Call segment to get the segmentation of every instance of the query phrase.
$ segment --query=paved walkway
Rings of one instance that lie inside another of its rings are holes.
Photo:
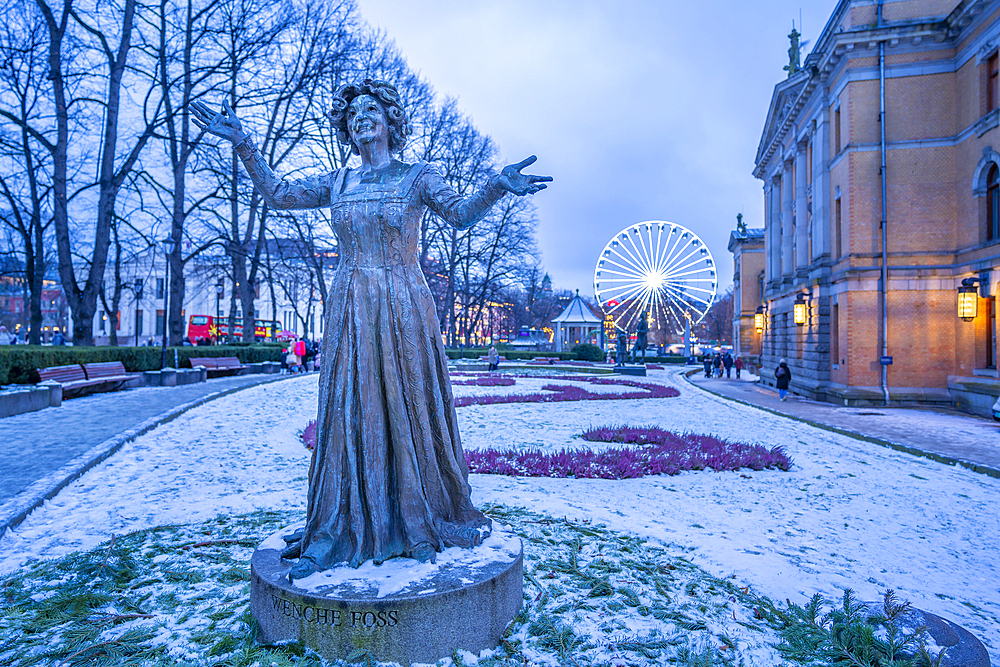
[[[781,402],[775,389],[746,380],[708,379],[699,371],[687,379],[696,385],[721,396],[760,407],[767,410],[898,449],[952,464],[958,464],[995,477],[1000,477],[1000,422],[952,410],[940,409],[877,407],[844,407],[791,395]]]
[[[215,379],[206,382],[174,387],[151,387],[100,394],[64,401],[61,406],[0,419],[0,505],[17,495],[33,484],[54,473],[70,462],[119,434],[134,428],[148,420],[185,404],[219,392],[224,392],[277,379],[273,374],[255,374]]]

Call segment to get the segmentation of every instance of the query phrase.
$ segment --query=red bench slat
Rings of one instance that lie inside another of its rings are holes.
[[[82,366],[78,364],[68,365],[38,369],[39,375],[42,381],[54,381],[64,383],[83,381],[87,380],[86,374]]]
[[[88,379],[121,378],[126,378],[130,377],[124,366],[121,362],[99,362],[82,365]]]

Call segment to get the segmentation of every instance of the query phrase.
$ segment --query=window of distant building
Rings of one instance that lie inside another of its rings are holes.
[[[992,241],[1000,239],[1000,168],[994,163],[990,168],[987,178],[986,203],[986,241]]]
[[[1000,104],[998,104],[998,94],[1000,94],[1000,87],[998,87],[998,64],[1000,64],[998,60],[998,53],[995,53],[987,59],[987,85],[986,89],[987,105],[987,112],[997,109]]]

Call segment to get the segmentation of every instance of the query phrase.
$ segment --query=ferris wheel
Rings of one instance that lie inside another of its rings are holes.
[[[607,315],[611,317],[616,325],[628,331],[633,331],[641,313],[645,311],[651,323],[682,330],[687,319],[694,325],[703,319],[713,302],[717,291],[716,265],[708,247],[695,233],[680,225],[664,221],[648,221],[633,225],[623,230],[608,242],[598,259],[594,279],[595,295]]]

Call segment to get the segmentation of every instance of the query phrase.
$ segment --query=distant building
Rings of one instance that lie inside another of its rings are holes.
[[[732,336],[734,355],[745,357],[757,357],[760,353],[761,336],[754,329],[754,317],[764,298],[765,266],[765,257],[764,228],[749,229],[744,226],[731,233],[728,248],[734,255],[733,329]],[[756,364],[757,358],[744,360]]]
[[[997,57],[1000,44],[1000,1],[904,0],[885,4],[866,0],[840,0],[803,65],[775,87],[756,158],[755,176],[764,182],[765,224],[765,325],[762,332],[764,376],[784,357],[793,370],[792,392],[844,404],[916,403],[950,405],[985,413],[1000,391],[997,369],[996,295],[1000,286],[1000,88]],[[975,315],[960,320],[958,305],[963,279],[969,283]]]

